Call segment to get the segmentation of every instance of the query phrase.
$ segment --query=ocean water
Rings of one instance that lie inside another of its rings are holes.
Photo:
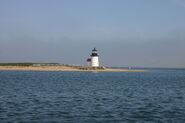
[[[151,72],[76,72],[56,72],[22,71],[0,71],[0,123],[146,123],[185,123],[185,69],[151,69]]]

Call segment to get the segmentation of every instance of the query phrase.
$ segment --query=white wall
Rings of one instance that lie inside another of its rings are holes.
[[[94,67],[98,67],[99,65],[99,57],[98,56],[95,56],[91,57],[91,66]]]

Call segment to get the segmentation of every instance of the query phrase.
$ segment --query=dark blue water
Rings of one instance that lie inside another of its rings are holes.
[[[125,122],[132,123],[138,122],[139,123],[147,122],[151,123],[155,122],[162,123],[181,123],[185,122],[185,69],[156,69],[151,72],[133,72],[129,73],[125,72],[102,72],[98,73],[86,72],[47,72],[25,71],[0,71],[0,123],[4,123],[8,122],[12,123],[121,123]]]

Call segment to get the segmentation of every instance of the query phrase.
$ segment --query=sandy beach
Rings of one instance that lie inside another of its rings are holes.
[[[82,70],[70,67],[60,66],[48,66],[36,67],[30,66],[30,67],[14,66],[0,66],[0,70],[4,70],[15,71],[84,71],[85,73],[85,71],[89,72],[87,71],[91,72],[95,71],[100,72],[148,72],[145,70],[136,70],[132,69],[134,70],[126,69],[116,69],[108,68],[104,69],[92,70]]]

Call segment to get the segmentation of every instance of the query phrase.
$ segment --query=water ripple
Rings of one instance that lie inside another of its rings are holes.
[[[66,72],[45,72],[23,71],[0,71],[0,123],[6,123],[10,122],[21,123],[38,123],[42,122],[47,123],[57,123],[64,122],[68,123],[85,122],[92,123],[99,122],[97,123],[128,122],[144,122],[148,123],[163,122],[185,122],[185,70],[159,71],[144,73],[106,73]]]

